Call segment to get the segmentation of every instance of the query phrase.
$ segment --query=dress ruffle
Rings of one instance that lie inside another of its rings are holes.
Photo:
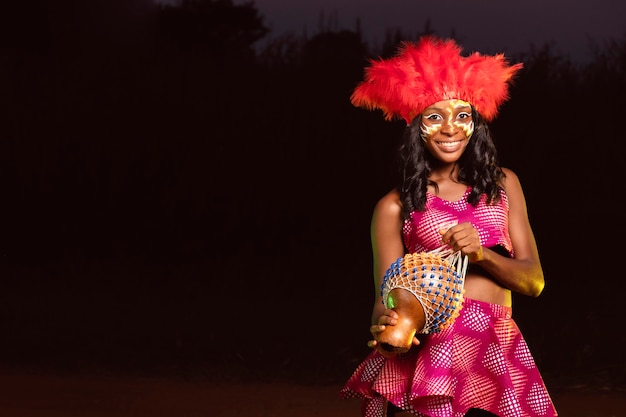
[[[418,347],[413,346],[409,352],[387,359],[375,350],[360,364],[341,391],[342,398],[362,398],[362,412],[364,417],[385,417],[387,400],[400,408],[422,417],[461,417],[471,408],[480,408],[502,417],[554,417],[558,415],[528,347],[511,315],[511,308],[465,298],[460,315],[452,325],[443,331],[426,336]]]

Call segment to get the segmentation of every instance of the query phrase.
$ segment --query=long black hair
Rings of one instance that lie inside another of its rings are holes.
[[[476,110],[472,110],[472,116],[474,123],[474,131],[464,152],[457,162],[458,168],[458,181],[473,188],[467,199],[470,204],[476,206],[482,194],[486,195],[488,204],[499,202],[500,196],[500,188],[504,174],[498,163],[497,152],[487,123]],[[412,211],[423,211],[425,207],[427,186],[431,185],[437,189],[437,184],[428,178],[435,163],[434,157],[427,151],[421,138],[421,115],[417,115],[405,129],[398,154],[398,165],[400,177],[400,185],[399,189],[402,206],[403,218],[407,219]]]

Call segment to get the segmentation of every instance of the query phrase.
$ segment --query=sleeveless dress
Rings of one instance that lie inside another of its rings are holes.
[[[420,336],[421,343],[405,353],[387,359],[374,349],[356,369],[339,394],[344,398],[362,398],[362,416],[367,417],[385,417],[388,402],[421,417],[463,417],[470,408],[483,409],[501,417],[554,417],[558,415],[528,347],[516,323],[512,318],[512,308],[465,298],[460,314],[452,325],[440,332]],[[477,228],[483,247],[501,246],[513,257],[513,250],[508,231],[508,199],[503,189],[500,193],[501,197],[499,203],[488,205],[484,194],[475,208],[466,201],[471,190],[470,186],[459,201],[450,202],[428,193],[424,212],[412,212],[403,227],[403,240],[409,253],[433,250],[442,245],[439,229],[463,222],[470,222]]]

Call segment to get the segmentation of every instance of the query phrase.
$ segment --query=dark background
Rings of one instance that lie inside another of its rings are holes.
[[[261,49],[254,44],[271,36],[253,3],[236,7],[229,1],[187,1],[178,6],[148,7],[148,1],[37,1],[5,5],[0,17],[0,180],[2,189],[0,275],[0,365],[5,369],[64,372],[115,372],[237,380],[293,380],[312,383],[344,382],[368,351],[366,345],[373,290],[368,222],[375,202],[393,186],[393,155],[403,127],[401,122],[384,122],[380,113],[352,108],[348,98],[370,57],[388,56],[405,34],[390,31],[375,51],[357,31],[321,30],[307,36],[279,35]],[[503,165],[515,170],[522,181],[548,284],[540,298],[514,297],[515,316],[546,379],[623,384],[625,370],[623,320],[624,274],[621,270],[623,225],[622,184],[625,144],[626,38],[598,41],[589,62],[575,65],[547,45],[510,58],[526,64],[492,128]]]

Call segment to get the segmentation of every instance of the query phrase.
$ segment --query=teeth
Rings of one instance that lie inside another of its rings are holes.
[[[457,145],[462,141],[455,141],[453,142],[436,142],[440,145],[448,147],[452,147]]]

